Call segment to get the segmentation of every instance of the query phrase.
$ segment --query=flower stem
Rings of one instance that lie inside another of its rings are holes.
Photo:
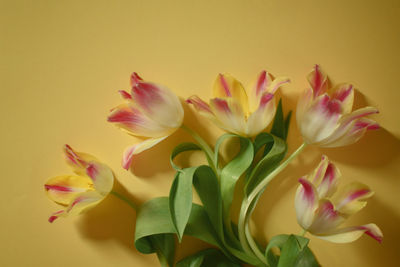
[[[303,229],[301,233],[300,232],[300,236],[304,237],[307,232],[307,230]]]
[[[250,194],[248,198],[244,197],[241,208],[239,216],[239,224],[238,226],[239,236],[241,244],[247,246],[249,249],[249,244],[255,255],[261,260],[265,261],[264,255],[259,249],[254,240],[250,232],[248,224],[251,215],[251,211],[248,210],[253,201],[258,201],[258,197],[262,192],[271,180],[277,176],[295,157],[299,155],[302,150],[306,147],[306,143],[303,143],[281,164],[273,171],[262,180]]]
[[[215,161],[214,163],[214,152],[205,140],[193,130],[187,126],[183,124],[180,127],[189,133],[198,143],[205,153],[208,161],[210,165],[217,174],[217,165]]]
[[[126,197],[114,191],[112,191],[109,193],[115,196],[129,205],[129,206],[135,210],[139,209],[138,208],[135,203],[134,203]]]

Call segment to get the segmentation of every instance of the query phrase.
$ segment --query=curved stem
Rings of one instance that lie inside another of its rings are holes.
[[[244,251],[245,252],[250,255],[255,255],[253,251],[250,247],[246,238],[245,227],[246,223],[246,217],[241,215],[247,213],[248,206],[245,197],[242,202],[238,224],[238,230],[239,240],[242,247]]]
[[[264,254],[259,250],[258,246],[254,240],[253,238],[247,238],[247,240],[252,250],[257,257],[262,262],[267,266],[268,266],[268,263]],[[252,237],[249,226],[248,222],[248,218],[245,222],[245,231],[246,237]]]
[[[274,170],[261,181],[250,194],[248,198],[248,203],[250,204],[254,199],[265,187],[271,180],[283,170],[284,170],[291,161],[300,154],[301,151],[305,148],[307,144],[306,143],[302,143],[289,157]]]
[[[112,191],[109,193],[115,196],[126,203],[132,208],[136,211],[138,208],[135,203],[134,203],[126,197],[114,191]]]
[[[214,162],[214,152],[205,140],[193,130],[187,126],[183,124],[180,127],[189,133],[198,143],[205,153],[208,161],[210,165],[217,174],[217,164],[218,163]]]
[[[307,230],[303,229],[301,233],[300,232],[300,236],[304,237],[307,232]]]
[[[260,256],[262,255],[262,259],[264,259],[264,256],[256,244],[250,232],[248,225],[248,221],[251,215],[251,211],[248,210],[250,206],[254,200],[258,200],[257,196],[263,191],[270,181],[278,175],[295,157],[299,155],[302,150],[306,147],[306,143],[303,143],[281,164],[261,181],[251,193],[250,193],[248,198],[243,198],[242,206],[240,212],[239,223],[242,222],[243,224],[242,226],[239,224],[239,237],[242,236],[247,239],[246,245],[250,244],[251,248],[256,256],[261,260]],[[241,243],[244,243],[244,241],[241,240]]]

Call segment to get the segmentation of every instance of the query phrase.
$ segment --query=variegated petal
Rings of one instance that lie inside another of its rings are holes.
[[[248,114],[249,110],[248,98],[246,93],[241,83],[229,74],[219,74],[214,84],[214,97],[223,99],[227,98],[231,98],[235,100],[235,102],[239,104],[244,114]]]
[[[374,193],[368,186],[358,182],[352,182],[340,188],[332,198],[338,211],[342,213],[347,215],[351,215],[357,212],[366,206],[367,202],[365,200],[371,197]]]
[[[133,158],[133,156],[142,152],[152,147],[168,137],[169,136],[162,136],[164,137],[154,138],[150,138],[127,148],[126,149],[123,154],[122,165],[124,169],[128,170],[132,162]]]
[[[298,188],[296,193],[295,200],[295,207],[297,219],[298,222],[303,229],[308,229],[314,221],[315,212],[318,207],[319,200],[317,191],[312,183],[304,178],[300,178],[299,181],[302,184]]]
[[[360,238],[363,234],[367,234],[379,242],[382,242],[383,238],[383,234],[379,227],[375,224],[369,224],[365,225],[344,228],[333,231],[324,235],[314,235],[317,237],[331,242],[338,243],[347,243],[352,242]]]
[[[63,175],[65,176],[60,176],[54,177],[49,179],[44,186],[48,197],[55,202],[63,205],[67,205],[72,202],[75,198],[83,192],[94,190],[93,185],[91,179],[85,176]]]

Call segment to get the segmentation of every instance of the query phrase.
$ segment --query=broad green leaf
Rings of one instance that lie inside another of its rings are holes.
[[[197,167],[192,167],[184,169],[177,173],[173,182],[170,190],[169,201],[169,206],[173,223],[177,231],[179,241],[181,241],[187,223],[191,212],[192,204],[192,184],[194,172],[196,171]]]
[[[149,237],[151,243],[156,252],[162,267],[174,266],[175,248],[175,241],[174,234],[157,234],[159,235],[154,235]]]
[[[218,180],[213,170],[208,166],[204,165],[198,167],[195,172],[193,180],[193,184],[203,204],[204,208],[207,213],[212,224],[214,228],[217,233],[219,238],[223,239],[222,208],[222,204],[220,188],[218,182]]]
[[[268,263],[270,267],[284,267],[288,266],[299,267],[318,267],[319,265],[312,252],[307,246],[310,239],[295,235],[279,235],[272,238],[269,243],[266,249],[265,253]],[[280,250],[280,256],[276,255],[271,251],[274,246]]]
[[[170,158],[170,162],[172,166],[175,170],[180,171],[181,169],[180,167],[176,165],[173,161],[175,157],[179,154],[183,152],[197,150],[201,150],[201,147],[198,145],[194,143],[188,142],[184,142],[186,143],[182,143],[175,147],[172,152]]]
[[[242,266],[238,264],[229,260],[225,255],[218,250],[214,249],[206,249],[179,261],[176,265],[176,267],[208,267],[212,266],[219,267],[239,267]]]
[[[169,201],[168,197],[162,197],[158,198],[155,198],[143,204],[139,209],[137,213],[135,236],[135,246],[137,250],[144,254],[148,254],[156,252],[156,250],[151,242],[151,237],[155,235],[164,234],[176,234],[176,230],[171,218],[169,208]],[[212,245],[222,248],[221,243],[218,239],[214,229],[203,207],[194,203],[193,205],[188,223],[185,230],[185,234],[195,237]]]
[[[303,249],[308,246],[307,245],[309,241],[308,239],[303,237],[292,235],[290,235],[287,240],[283,245],[281,249],[281,253],[278,265],[278,267],[295,266],[296,263],[299,257],[303,254]]]
[[[256,138],[257,148],[259,149],[261,145],[257,145],[262,143],[269,144],[270,142],[270,138],[273,137],[273,143],[272,147],[268,153],[259,161],[253,169],[246,183],[245,188],[245,192],[248,196],[260,182],[278,166],[280,162],[284,157],[286,153],[287,149],[287,145],[282,139],[267,133],[260,133]],[[262,138],[263,142],[259,141]]]

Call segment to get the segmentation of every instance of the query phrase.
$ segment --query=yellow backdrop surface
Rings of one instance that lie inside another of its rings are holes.
[[[182,140],[192,140],[183,132],[179,131],[156,147],[143,153],[134,160],[133,171],[124,171],[120,165],[122,150],[136,141],[105,121],[110,109],[122,102],[116,90],[129,88],[129,76],[132,71],[139,72],[143,77],[166,85],[183,99],[195,94],[205,99],[211,98],[211,86],[217,74],[228,72],[247,85],[263,68],[278,76],[289,76],[293,82],[281,90],[286,111],[294,108],[299,92],[307,86],[305,76],[318,62],[334,82],[353,82],[358,90],[356,106],[374,105],[381,111],[375,118],[383,128],[369,133],[358,143],[347,147],[332,149],[307,148],[268,188],[254,213],[252,226],[259,242],[264,243],[275,234],[301,232],[296,221],[293,200],[298,178],[311,170],[324,153],[339,166],[346,181],[358,180],[368,184],[376,193],[366,208],[349,221],[348,226],[374,222],[380,226],[385,236],[382,245],[365,236],[351,244],[333,244],[310,237],[312,248],[323,266],[398,266],[400,231],[400,184],[399,180],[400,122],[399,118],[400,4],[399,0],[365,1],[274,1],[270,0],[182,1],[22,1],[2,0],[0,4],[0,45],[1,174],[0,266],[159,266],[155,255],[142,255],[134,249],[135,213],[126,204],[111,196],[90,212],[75,218],[60,219],[51,224],[47,222],[47,217],[58,208],[45,197],[43,186],[48,177],[71,173],[63,160],[62,147],[66,142],[77,149],[95,155],[112,168],[118,180],[117,188],[139,203],[154,197],[167,195],[173,176],[168,160],[170,150]],[[204,134],[211,144],[222,132],[186,107],[185,123]],[[178,259],[206,246],[201,242],[185,237],[186,245],[178,252]],[[290,152],[302,142],[293,119],[289,139]]]

